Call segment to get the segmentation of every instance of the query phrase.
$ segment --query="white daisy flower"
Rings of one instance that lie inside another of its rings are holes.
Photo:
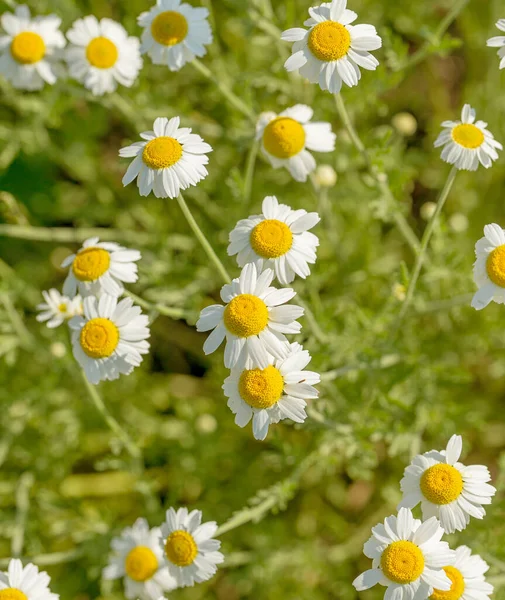
[[[50,576],[44,571],[39,572],[38,567],[31,563],[23,567],[22,562],[18,559],[11,559],[6,572],[0,572],[0,600],[59,600],[59,595],[53,593],[49,590]]]
[[[209,160],[206,154],[212,151],[212,147],[204,141],[199,135],[191,133],[191,128],[179,128],[181,118],[175,117],[169,120],[165,118],[157,118],[154,123],[153,131],[145,132],[139,135],[146,141],[138,142],[121,149],[119,153],[121,157],[134,158],[124,176],[122,180],[124,187],[138,177],[137,183],[141,196],[148,196],[153,190],[155,197],[166,198],[176,198],[181,190],[185,190],[206,178],[208,172],[205,166]]]
[[[484,227],[484,237],[478,240],[475,246],[475,252],[476,258],[473,270],[474,280],[479,289],[475,294],[471,304],[473,308],[480,310],[484,308],[492,301],[501,304],[505,303],[505,230],[497,224],[493,223]]]
[[[305,410],[308,399],[318,398],[318,392],[313,386],[320,382],[320,374],[304,370],[311,360],[310,354],[299,343],[291,343],[289,347],[287,358],[281,359],[271,359],[269,365],[265,369],[255,368],[253,361],[247,360],[245,368],[233,368],[228,378],[224,381],[223,390],[228,399],[228,406],[236,416],[235,423],[244,428],[253,418],[253,434],[256,439],[265,440],[269,426],[286,418],[302,424],[307,417]]]
[[[266,267],[273,269],[277,278],[281,284],[286,285],[292,282],[297,274],[304,279],[310,274],[309,264],[314,264],[316,260],[316,249],[319,244],[319,238],[308,231],[318,223],[320,218],[316,212],[308,213],[303,209],[293,210],[287,205],[279,204],[275,196],[267,196],[263,201],[261,215],[253,215],[246,219],[240,220],[229,235],[228,256],[237,255],[237,263],[241,267],[249,263],[255,263],[259,273]]]
[[[141,309],[134,305],[129,297],[118,302],[117,298],[104,294],[99,299],[93,296],[85,297],[83,303],[84,315],[73,318],[69,323],[72,330],[72,343],[74,356],[83,369],[90,383],[96,384],[103,380],[115,380],[122,374],[129,375],[133,368],[140,365],[143,359],[143,355],[148,353],[149,347],[147,340],[150,335],[147,316],[141,314]]]
[[[0,21],[5,34],[0,36],[0,74],[10,81],[15,88],[29,91],[38,90],[44,87],[45,83],[53,84],[57,81],[56,71],[61,49],[65,46],[65,38],[59,30],[61,19],[54,15],[36,17],[32,19],[29,8],[25,5],[20,5],[15,8],[14,14],[7,12],[2,15]]]
[[[203,57],[207,52],[205,46],[212,42],[212,34],[208,19],[209,14],[207,8],[195,8],[186,3],[181,3],[181,0],[157,0],[157,4],[148,12],[142,13],[138,19],[138,25],[144,29],[141,38],[141,52],[150,56],[154,64],[163,64],[168,66],[171,71],[178,71],[188,62],[197,57]]]
[[[150,529],[146,520],[139,518],[132,527],[125,528],[120,536],[112,539],[111,546],[114,553],[110,558],[108,566],[103,570],[103,578],[109,580],[123,578],[126,598],[130,600],[158,600],[167,592],[177,588],[177,583],[170,573],[165,563],[163,552],[160,546],[161,530],[158,526]]]
[[[202,332],[213,330],[205,342],[203,348],[205,355],[214,352],[226,338],[224,364],[226,368],[243,367],[249,357],[257,367],[264,369],[269,365],[269,354],[278,359],[287,358],[289,351],[289,345],[284,334],[295,334],[300,332],[301,326],[296,320],[305,313],[302,307],[291,305],[282,306],[297,294],[292,288],[277,289],[270,286],[275,274],[270,268],[260,273],[255,264],[249,263],[243,269],[239,278],[233,280],[231,284],[225,284],[221,290],[221,299],[226,305],[212,305],[203,309],[196,325],[197,331]]]
[[[398,507],[415,508],[420,502],[424,520],[436,515],[447,534],[465,529],[472,516],[481,520],[486,513],[482,505],[491,503],[491,499],[497,490],[488,483],[491,478],[487,467],[479,465],[466,466],[458,462],[462,449],[462,437],[454,434],[450,439],[445,450],[439,452],[434,450],[415,457],[405,471],[401,483],[403,498]]]
[[[505,36],[499,36],[493,37],[487,40],[487,47],[499,47],[497,54],[500,59],[499,68],[501,69],[505,68]],[[505,19],[499,19],[496,24],[496,26],[500,31],[505,32]]]
[[[498,159],[497,149],[502,150],[502,146],[487,129],[487,123],[480,121],[475,122],[476,112],[469,104],[465,104],[462,110],[461,121],[446,121],[442,123],[443,130],[435,142],[434,147],[444,146],[441,155],[442,160],[454,166],[459,170],[465,170],[476,171],[480,163],[486,168],[491,167],[493,161]]]
[[[65,55],[70,75],[75,79],[80,82],[96,96],[100,96],[106,93],[114,92],[119,84],[130,88],[136,80],[139,72],[142,67],[142,60],[140,54],[140,43],[137,37],[129,37],[127,31],[119,23],[107,18],[99,20],[93,15],[75,21],[70,30],[66,34],[71,44],[66,50]]]
[[[83,311],[82,302],[82,298],[78,295],[72,299],[59,293],[56,289],[53,288],[42,292],[45,302],[37,305],[37,310],[42,312],[35,318],[40,322],[47,322],[47,328],[53,328],[58,327],[64,322],[78,315],[81,315]]]
[[[379,584],[388,588],[384,596],[385,600],[424,600],[436,589],[447,591],[451,589],[451,581],[444,571],[442,566],[454,564],[455,555],[446,542],[440,541],[444,531],[435,516],[424,522],[414,518],[410,510],[401,508],[397,516],[388,517],[372,529],[372,536],[364,545],[364,554],[373,561],[371,569],[363,573],[354,580],[353,585],[359,592]]]
[[[461,546],[455,550],[455,558],[454,563],[443,567],[444,571],[451,581],[451,589],[446,591],[435,589],[430,597],[430,600],[488,600],[493,591],[493,586],[485,581],[484,574],[488,571],[489,567],[487,563],[478,555],[472,555],[470,548],[466,546]]]
[[[314,111],[308,106],[299,104],[285,110],[278,115],[273,112],[266,112],[261,114],[256,126],[256,139],[261,141],[261,148],[271,164],[275,168],[286,167],[296,181],[305,182],[309,174],[315,170],[316,162],[309,150],[320,152],[332,152],[335,148],[336,135],[332,132],[330,123],[322,122],[310,122]]]
[[[78,252],[67,257],[62,264],[63,269],[70,266],[69,273],[64,283],[63,293],[68,296],[73,297],[78,289],[83,297],[90,295],[98,295],[102,291],[112,296],[120,296],[124,291],[123,282],[132,283],[138,280],[136,261],[140,260],[142,254],[137,250],[131,250],[112,242],[99,242],[98,236],[85,241],[82,247]]]
[[[287,71],[299,70],[300,74],[312,83],[318,83],[322,90],[327,90],[331,93],[339,93],[343,82],[351,87],[357,85],[361,77],[360,67],[369,70],[375,70],[380,62],[368,52],[381,48],[382,42],[373,25],[351,25],[357,18],[357,14],[346,8],[348,0],[334,0],[309,9],[310,18],[303,23],[310,29],[294,28],[284,31],[281,37],[284,41],[293,42],[292,54],[284,64]]]
[[[171,507],[166,513],[166,520],[161,527],[162,537],[160,542],[170,574],[176,580],[179,587],[193,586],[195,582],[200,583],[209,579],[217,572],[217,565],[223,562],[224,558],[223,554],[219,551],[221,542],[212,538],[217,530],[217,524],[213,522],[201,523],[202,511],[194,510],[189,513],[186,508],[180,508],[176,511]]]

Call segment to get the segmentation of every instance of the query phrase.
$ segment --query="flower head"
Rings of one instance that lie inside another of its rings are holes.
[[[50,576],[44,571],[39,572],[38,567],[31,563],[27,563],[25,567],[19,559],[11,559],[6,572],[0,572],[0,600],[59,600],[59,595],[53,593],[49,590]]]
[[[476,258],[473,270],[474,280],[479,289],[475,294],[472,300],[472,307],[478,310],[485,308],[491,301],[501,304],[505,303],[505,230],[497,224],[493,223],[484,227],[484,237],[478,240],[475,246],[475,252]]]
[[[472,516],[481,520],[485,514],[482,504],[490,504],[496,489],[488,483],[491,479],[487,467],[479,465],[466,466],[459,462],[462,449],[462,437],[454,434],[450,439],[445,450],[439,451],[433,450],[422,455],[417,455],[406,469],[401,484],[403,498],[398,507],[414,508],[420,502],[424,520],[433,516],[438,517],[444,530],[448,533],[465,529]]]
[[[42,89],[45,83],[53,84],[57,81],[56,71],[61,49],[65,46],[65,39],[59,28],[62,20],[54,15],[37,17],[32,19],[29,8],[25,5],[20,5],[15,8],[14,14],[7,12],[2,15],[0,21],[5,34],[0,37],[0,74],[10,81],[15,88],[25,90],[37,90]]]
[[[82,314],[83,309],[82,304],[82,298],[78,295],[71,299],[68,297],[60,294],[55,288],[42,292],[45,302],[38,305],[36,309],[42,312],[36,317],[38,322],[47,322],[47,328],[54,328],[60,325],[75,316]]]
[[[71,28],[67,33],[67,37],[71,43],[66,50],[65,55],[70,75],[81,83],[94,94],[98,96],[115,91],[118,84],[131,87],[136,80],[142,65],[142,60],[140,54],[140,43],[137,37],[130,37],[122,25],[108,18],[99,19],[92,15],[75,21]]]
[[[505,36],[504,35],[493,37],[487,40],[487,47],[498,47],[497,55],[501,59],[499,64],[499,68],[501,69],[505,68]],[[496,24],[496,26],[500,31],[505,32],[505,19],[499,19]]]
[[[286,71],[299,70],[300,74],[312,83],[318,83],[322,90],[327,90],[331,93],[339,93],[343,82],[351,87],[357,85],[361,77],[360,67],[369,70],[375,70],[380,62],[369,52],[381,48],[382,42],[373,25],[351,25],[357,18],[357,14],[346,8],[348,0],[334,0],[309,9],[310,18],[303,23],[310,29],[294,28],[283,31],[282,37],[284,41],[293,42],[292,54],[285,64]]]
[[[467,103],[462,110],[461,121],[446,121],[442,123],[443,130],[435,142],[435,147],[443,146],[441,157],[444,161],[455,166],[458,170],[467,170],[476,171],[480,163],[487,169],[492,166],[492,162],[498,158],[497,149],[502,150],[502,145],[494,139],[492,133],[487,130],[487,123],[480,121],[475,122],[476,114],[474,109]]]

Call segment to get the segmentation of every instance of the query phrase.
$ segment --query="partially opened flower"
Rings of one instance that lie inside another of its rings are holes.
[[[53,328],[57,327],[75,316],[82,314],[83,309],[82,304],[82,298],[78,295],[71,299],[68,297],[60,294],[56,289],[53,288],[42,292],[45,302],[38,305],[36,309],[42,312],[35,318],[40,322],[46,322],[48,328]]]
[[[488,483],[491,478],[487,467],[480,465],[466,466],[459,462],[462,449],[462,437],[454,434],[450,439],[445,450],[439,451],[433,450],[422,455],[417,455],[406,469],[401,484],[403,498],[398,507],[415,508],[420,502],[424,520],[434,516],[438,517],[443,528],[448,534],[465,529],[472,517],[482,519],[486,513],[482,505],[489,504],[496,491],[494,487]]]
[[[478,240],[475,246],[475,252],[476,258],[473,270],[474,280],[479,288],[473,297],[471,305],[478,310],[485,308],[491,301],[501,304],[505,304],[505,231],[500,225],[494,223],[484,226],[484,237]]]
[[[48,574],[43,571],[39,572],[38,567],[31,563],[29,563],[24,566],[19,559],[11,559],[8,565],[6,572],[0,572],[0,600],[59,600],[59,595],[52,593],[49,588],[50,578]]]
[[[76,20],[66,35],[71,43],[66,50],[65,55],[70,76],[82,83],[94,94],[98,96],[115,91],[118,85],[131,87],[136,80],[142,65],[142,60],[140,54],[140,43],[137,37],[130,37],[122,25],[108,18],[104,18],[99,21],[95,16],[91,15],[81,19]]]
[[[213,330],[205,342],[203,348],[206,355],[214,352],[226,338],[224,362],[226,368],[243,367],[249,357],[257,366],[263,369],[269,366],[269,355],[279,359],[287,357],[290,349],[284,334],[298,333],[302,327],[296,320],[303,315],[303,307],[284,304],[295,296],[296,292],[290,288],[278,289],[270,287],[275,273],[269,268],[260,273],[255,265],[251,263],[244,267],[239,277],[221,288],[221,298],[226,305],[213,305],[203,309],[196,326],[198,331],[203,332]]]
[[[332,132],[330,123],[322,122],[310,122],[313,114],[313,109],[305,105],[296,105],[285,110],[278,115],[272,112],[265,112],[260,115],[256,128],[256,138],[261,141],[261,148],[271,164],[275,168],[286,167],[296,181],[305,182],[309,174],[315,170],[316,162],[309,150],[320,152],[332,152],[335,148],[336,135]]]
[[[351,87],[357,85],[361,77],[360,67],[369,70],[375,70],[380,62],[369,52],[381,48],[382,42],[373,25],[351,25],[357,18],[357,14],[346,8],[348,0],[334,0],[309,9],[310,18],[303,23],[310,29],[294,28],[284,31],[281,36],[284,41],[293,42],[292,54],[285,64],[286,71],[299,70],[300,74],[312,83],[318,83],[322,90],[327,90],[332,93],[340,93],[342,82]]]
[[[121,149],[119,153],[121,157],[134,158],[123,178],[123,186],[127,185],[137,178],[137,184],[141,196],[148,196],[153,190],[155,197],[166,198],[176,198],[181,190],[185,190],[202,180],[209,174],[205,166],[209,160],[206,154],[212,151],[211,146],[203,141],[199,135],[191,133],[191,128],[179,128],[180,122],[179,116],[169,120],[165,118],[157,118],[154,123],[153,131],[145,132],[139,135],[146,141],[138,142]]]
[[[228,406],[236,416],[235,423],[244,428],[253,419],[253,436],[259,440],[264,440],[268,432],[269,425],[288,418],[297,423],[303,423],[307,417],[305,410],[308,400],[318,398],[318,392],[313,386],[321,381],[318,373],[304,370],[311,359],[310,353],[297,343],[291,343],[289,349],[288,356],[283,359],[271,359],[269,366],[263,369],[255,367],[253,361],[247,360],[245,368],[234,368],[222,387],[228,399]]]
[[[255,263],[260,273],[266,267],[273,269],[279,282],[284,285],[291,283],[297,275],[305,279],[310,273],[309,264],[314,264],[316,260],[316,250],[319,244],[319,238],[308,231],[318,223],[321,217],[316,213],[307,213],[304,209],[294,210],[284,204],[279,204],[275,196],[268,196],[263,200],[262,207],[263,213],[239,221],[229,236],[230,243],[227,250],[230,256],[237,255],[237,263],[241,267],[249,263]]]
[[[505,35],[493,37],[487,40],[487,47],[499,47],[497,54],[500,59],[499,68],[501,69],[505,68]],[[496,26],[500,31],[505,32],[505,19],[499,19],[496,24]]]
[[[154,64],[163,64],[168,66],[171,71],[178,71],[188,62],[195,58],[204,56],[208,50],[204,47],[212,42],[212,33],[208,21],[208,9],[200,7],[196,8],[179,0],[157,0],[156,4],[150,11],[142,13],[138,19],[138,25],[144,29],[141,38],[141,52],[149,55]]]
[[[443,146],[441,157],[444,161],[455,166],[458,170],[477,170],[480,162],[487,169],[492,166],[493,161],[498,159],[497,149],[502,150],[502,146],[487,129],[487,123],[479,120],[475,122],[477,112],[467,103],[462,110],[461,121],[446,121],[442,123],[443,130],[435,142],[435,147]]]
[[[158,600],[167,592],[177,588],[177,582],[170,573],[165,563],[163,552],[160,546],[161,530],[158,526],[150,529],[146,520],[139,518],[132,527],[125,528],[121,533],[120,537],[114,537],[110,545],[113,551],[108,565],[103,572],[104,579],[109,580],[123,578],[125,589],[125,596],[130,600]]]
[[[58,62],[60,58],[60,51],[65,45],[65,39],[59,28],[62,20],[55,15],[43,16],[32,18],[29,9],[26,5],[17,5],[13,13],[6,12],[1,17],[1,24],[5,34],[0,36],[0,74],[10,81],[15,88],[32,91],[42,89],[45,83],[54,84],[57,79]]]
[[[192,586],[196,583],[201,583],[211,578],[217,572],[217,565],[223,562],[224,558],[223,554],[219,551],[221,543],[213,538],[217,530],[217,524],[213,522],[202,523],[202,511],[194,510],[189,513],[186,508],[180,508],[176,511],[171,507],[166,513],[166,520],[161,527],[162,536],[160,542],[170,574],[176,580],[179,587]]]
[[[379,584],[388,588],[385,594],[385,600],[401,600],[426,599],[436,589],[448,592],[451,587],[451,581],[442,567],[453,564],[455,555],[446,542],[440,541],[444,531],[435,517],[430,518],[423,523],[419,519],[414,519],[410,510],[401,507],[397,516],[390,516],[372,529],[372,535],[364,546],[364,554],[373,561],[372,568],[362,574],[354,580],[353,585],[360,592]]]

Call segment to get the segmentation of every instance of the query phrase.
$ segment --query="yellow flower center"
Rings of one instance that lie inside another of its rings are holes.
[[[88,321],[81,330],[80,337],[80,343],[83,350],[89,357],[97,359],[111,356],[117,347],[119,340],[119,332],[117,327],[113,322],[106,318],[95,318]]]
[[[288,252],[292,245],[293,239],[293,235],[289,227],[284,223],[278,220],[271,219],[260,222],[251,232],[250,239],[251,245],[254,251],[260,256],[267,259],[280,257]]]
[[[91,248],[86,248],[78,253],[74,259],[72,267],[75,277],[80,281],[94,281],[107,272],[110,264],[110,254],[105,249],[93,247]]]
[[[182,530],[178,530],[171,533],[168,537],[165,543],[165,552],[169,561],[180,567],[187,567],[193,563],[198,553],[198,548],[191,534]]]
[[[268,323],[268,309],[264,302],[259,298],[253,295],[247,294],[243,294],[234,297],[226,307],[224,313],[224,323],[227,330],[238,337],[248,337],[253,335],[257,335],[264,330]]]
[[[138,582],[143,582],[151,578],[156,572],[158,568],[158,561],[155,554],[150,548],[143,546],[137,546],[130,551],[126,557],[125,562],[125,571],[128,577]]]
[[[310,32],[308,39],[308,46],[313,55],[320,60],[327,62],[338,60],[347,54],[351,45],[351,37],[349,32],[346,27],[337,22],[331,21],[325,21],[314,26]]]
[[[86,51],[86,56],[89,63],[93,66],[100,69],[108,69],[115,65],[119,55],[117,47],[112,41],[104,37],[97,37],[88,44]]]
[[[12,40],[10,49],[12,57],[19,63],[24,64],[33,64],[38,62],[45,56],[46,48],[43,38],[38,33],[27,31],[17,34]]]
[[[147,143],[143,151],[143,162],[149,167],[156,170],[170,167],[179,161],[183,152],[181,144],[175,139],[171,137],[162,136],[154,139]]]
[[[292,157],[296,155],[303,150],[305,143],[305,131],[302,125],[297,121],[288,117],[277,117],[270,122],[266,127],[263,134],[263,145],[268,153],[277,158],[284,159]]]
[[[15,588],[5,588],[0,591],[0,600],[28,600],[27,596],[20,590]]]
[[[474,149],[480,147],[484,141],[484,135],[479,128],[472,124],[460,124],[452,129],[452,135],[453,141],[467,149]]]
[[[501,245],[494,249],[488,256],[486,264],[486,270],[488,275],[492,282],[501,287],[505,287],[505,245]]]
[[[188,32],[188,23],[186,19],[181,13],[174,11],[165,11],[156,16],[151,25],[151,34],[157,43],[167,46],[172,46],[178,44],[184,40]]]
[[[448,566],[443,568],[451,583],[451,588],[447,591],[443,591],[435,589],[429,600],[458,600],[462,596],[465,589],[465,584],[464,579],[460,571],[456,568],[452,566]]]
[[[458,498],[463,489],[463,481],[461,473],[455,467],[444,463],[440,463],[429,468],[422,474],[420,482],[420,488],[425,498],[434,504],[441,505],[449,504]]]
[[[390,544],[383,552],[381,558],[381,568],[385,576],[395,583],[404,584],[413,582],[420,576],[424,569],[424,557],[419,547],[409,541],[397,541]]]
[[[59,303],[58,310],[59,312],[64,313],[67,311],[67,305],[65,303],[61,303],[60,305]]]
[[[262,369],[243,370],[239,380],[239,392],[243,400],[252,407],[259,409],[265,409],[270,407],[280,400],[283,392],[284,380],[279,370],[272,366]]]

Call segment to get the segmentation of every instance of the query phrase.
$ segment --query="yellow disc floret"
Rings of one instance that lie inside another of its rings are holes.
[[[28,600],[27,596],[20,590],[16,588],[5,588],[0,591],[0,600]]]
[[[24,64],[33,64],[38,62],[44,58],[46,51],[46,47],[43,38],[37,33],[29,31],[25,31],[16,35],[12,40],[10,48],[12,57],[19,63]]]
[[[446,591],[435,589],[433,593],[430,597],[430,600],[459,600],[463,594],[465,589],[465,584],[463,576],[459,570],[451,565],[444,568],[445,573],[451,581],[451,586],[450,590]]]
[[[492,282],[501,287],[505,287],[505,245],[501,245],[491,251],[487,258],[486,269],[488,275]]]
[[[285,159],[295,156],[302,151],[305,145],[305,131],[302,125],[297,121],[288,117],[277,117],[270,122],[266,127],[263,134],[263,144],[266,151],[276,158]]]
[[[67,307],[66,303],[62,303],[58,305],[58,311],[62,313],[65,313],[67,311]]]
[[[102,248],[91,247],[84,249],[77,254],[72,265],[72,269],[75,276],[79,281],[94,281],[106,273],[110,265],[110,253]]]
[[[390,580],[399,584],[404,584],[413,582],[420,576],[424,569],[424,557],[418,546],[411,542],[402,540],[391,543],[383,552],[381,558],[381,568],[385,576]]]
[[[80,345],[87,356],[97,359],[111,356],[117,347],[119,340],[119,331],[117,327],[113,322],[106,318],[95,318],[88,321],[81,330],[80,335]]]
[[[161,136],[150,141],[144,148],[142,157],[145,164],[152,169],[156,170],[170,167],[179,161],[182,155],[182,146],[177,140],[171,137]]]
[[[262,409],[269,408],[279,401],[283,393],[284,380],[279,370],[273,366],[268,366],[266,369],[260,369],[244,370],[241,375],[239,381],[239,391],[240,395],[245,402],[253,408]]]
[[[169,561],[180,567],[187,567],[193,563],[198,553],[198,549],[195,540],[191,534],[182,530],[176,530],[169,535],[165,543],[165,552]]]
[[[268,323],[268,309],[264,302],[259,298],[253,295],[247,294],[243,294],[234,297],[226,307],[224,313],[224,324],[227,330],[238,337],[248,337],[253,335],[257,335],[264,330]]]
[[[143,582],[151,578],[156,572],[158,568],[158,561],[153,551],[149,548],[145,546],[137,546],[130,551],[126,557],[125,562],[125,569],[126,575],[135,581],[139,582]]]
[[[284,223],[278,220],[272,219],[261,221],[251,232],[250,239],[251,246],[256,253],[260,256],[268,259],[277,258],[287,253],[291,248],[293,241],[293,235],[289,227]]]
[[[420,481],[421,492],[428,501],[438,505],[443,505],[451,503],[458,498],[463,489],[463,481],[461,473],[454,466],[443,463],[439,463],[427,469],[422,475]]]
[[[186,38],[188,31],[188,23],[185,17],[181,13],[174,11],[165,11],[156,16],[152,22],[151,27],[151,32],[155,41],[164,46],[172,46],[180,43]]]
[[[337,60],[345,56],[348,52],[351,45],[351,37],[349,32],[346,27],[337,22],[331,21],[325,21],[314,26],[310,32],[308,38],[308,47],[313,55],[320,60],[325,62],[329,62]]]
[[[452,129],[452,137],[453,141],[467,149],[473,149],[478,148],[484,143],[484,134],[479,128],[472,124],[460,124]]]
[[[86,49],[86,56],[89,63],[93,66],[100,69],[108,69],[114,66],[117,61],[119,56],[117,46],[112,41],[105,37],[97,37],[89,43]]]

